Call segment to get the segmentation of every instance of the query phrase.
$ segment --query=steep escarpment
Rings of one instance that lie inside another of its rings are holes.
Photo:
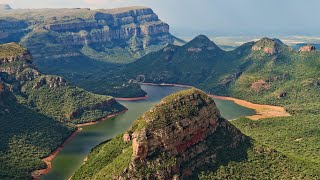
[[[89,9],[39,9],[31,10],[23,9],[0,12],[0,42],[4,43],[11,42],[20,42],[30,50],[34,56],[42,60],[36,63],[40,66],[41,70],[49,70],[43,67],[51,62],[55,61],[56,67],[76,58],[85,60],[85,62],[79,60],[80,63],[84,63],[92,59],[116,63],[127,63],[146,54],[154,50],[159,49],[168,44],[182,41],[172,36],[169,32],[169,25],[161,21],[157,15],[150,8],[144,7],[127,7],[129,8],[91,10]]]
[[[113,71],[121,65],[134,61],[148,53],[159,50],[168,44],[183,44],[183,41],[171,35],[169,31],[169,25],[159,19],[158,15],[154,13],[152,9],[145,7],[126,7],[128,8],[108,9],[100,9],[92,10],[87,8],[61,9],[15,9],[7,11],[0,11],[0,43],[17,42],[28,48],[35,58],[35,63],[41,72],[48,74],[58,75],[65,78],[73,84],[95,93],[122,97],[134,95],[139,96],[145,96],[144,92],[133,84],[114,81],[112,82],[104,81],[101,83],[92,83],[101,75],[109,71]],[[129,90],[134,88],[136,89],[134,92]],[[117,88],[109,89],[114,86]]]

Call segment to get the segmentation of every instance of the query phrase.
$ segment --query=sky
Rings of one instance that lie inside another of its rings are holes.
[[[102,8],[112,8],[128,6],[147,6],[152,8],[162,20],[170,25],[172,34],[183,36],[193,36],[200,34],[223,36],[244,35],[263,35],[267,36],[282,35],[316,35],[320,30],[320,23],[318,23],[320,16],[319,10],[320,4],[320,0],[0,0],[0,3],[10,4],[14,8],[73,8],[77,7]]]

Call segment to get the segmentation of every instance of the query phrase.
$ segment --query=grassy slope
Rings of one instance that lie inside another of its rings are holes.
[[[230,95],[240,98],[248,100],[253,102],[271,104],[284,106],[293,116],[291,117],[275,118],[253,122],[243,119],[234,122],[235,125],[246,134],[260,142],[262,142],[269,146],[273,147],[289,156],[309,162],[313,162],[315,167],[320,167],[320,158],[319,143],[320,133],[317,127],[319,127],[320,89],[317,85],[318,78],[320,74],[318,70],[320,65],[320,52],[308,53],[303,53],[299,54],[294,52],[282,59],[275,62],[270,62],[267,57],[264,60],[257,62],[240,77],[231,88]],[[271,89],[257,93],[249,89],[251,83],[259,79],[272,79],[279,76],[284,78],[271,82]],[[287,96],[280,99],[277,97],[280,92],[287,92]]]

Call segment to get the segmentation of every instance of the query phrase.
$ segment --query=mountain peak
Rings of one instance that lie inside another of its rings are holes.
[[[268,54],[272,55],[277,53],[280,52],[283,47],[286,47],[286,45],[282,43],[279,39],[272,39],[265,37],[255,42],[255,43],[252,48],[253,51],[261,51],[261,50]]]
[[[198,35],[192,40],[185,45],[185,46],[189,52],[200,52],[204,50],[214,51],[218,51],[221,52],[222,50],[213,42],[206,36],[204,35]]]

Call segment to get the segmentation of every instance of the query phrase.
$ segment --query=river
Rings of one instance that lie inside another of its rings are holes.
[[[66,180],[81,166],[85,157],[89,154],[91,149],[102,142],[112,138],[125,131],[130,127],[134,120],[150,109],[154,105],[158,103],[164,97],[173,93],[186,89],[185,87],[163,86],[142,85],[142,89],[148,93],[148,98],[144,100],[134,101],[118,101],[129,109],[127,112],[107,120],[94,125],[81,127],[83,128],[71,141],[66,144],[56,157],[52,160],[52,170],[48,174],[41,176],[41,179],[48,180]],[[255,111],[236,104],[232,101],[214,99],[223,117],[229,120],[235,119],[246,116],[255,114]]]

